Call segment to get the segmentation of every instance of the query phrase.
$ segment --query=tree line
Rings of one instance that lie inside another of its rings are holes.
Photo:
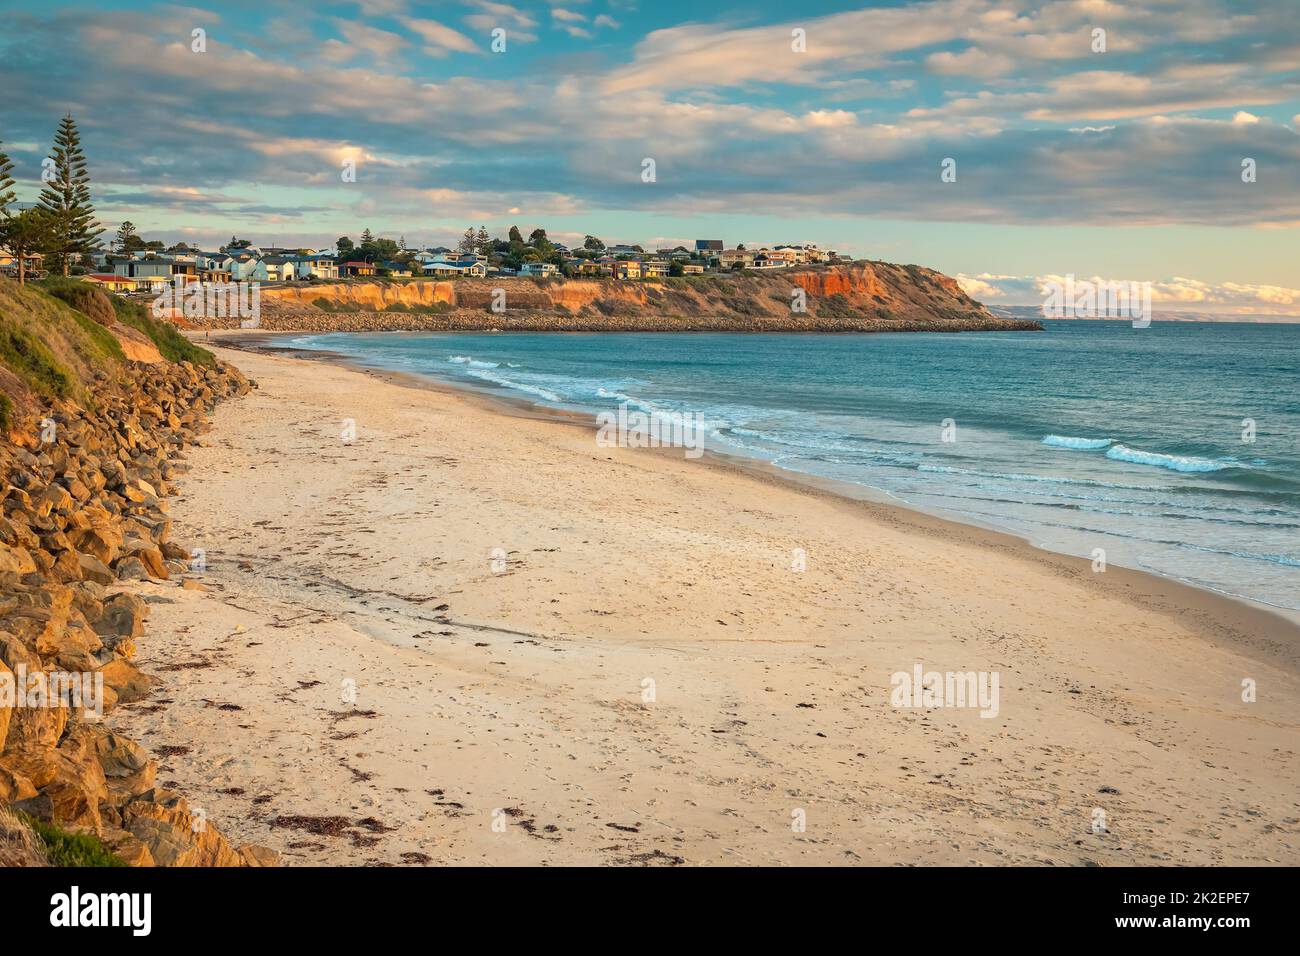
[[[455,250],[465,256],[479,255],[516,271],[526,262],[551,262],[567,275],[566,253],[549,239],[545,228],[534,229],[525,240],[518,226],[511,226],[505,238],[493,238],[485,226],[467,227]],[[396,241],[376,236],[367,227],[362,233],[360,243],[356,243],[348,236],[339,236],[336,245],[340,261],[396,262],[419,275],[420,268],[415,259],[419,251],[408,248],[404,236]],[[599,237],[587,235],[581,248],[568,251],[567,256],[592,259],[605,255],[606,245]],[[644,252],[641,246],[632,246],[635,252]]]
[[[90,193],[90,179],[76,124],[69,113],[62,120],[55,134],[51,153],[42,163],[41,180],[43,184],[37,203],[33,208],[21,210],[15,208],[13,164],[0,143],[0,245],[16,258],[20,283],[26,281],[25,259],[36,254],[43,254],[45,263],[67,277],[73,263],[84,260],[99,248],[99,237],[104,231],[97,221]]]

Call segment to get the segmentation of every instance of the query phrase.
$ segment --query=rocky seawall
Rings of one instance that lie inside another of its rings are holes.
[[[191,550],[172,539],[167,503],[175,479],[187,469],[182,454],[208,427],[208,414],[217,402],[245,393],[251,385],[234,367],[175,362],[127,363],[85,381],[83,399],[55,399],[38,413],[13,417],[0,450],[0,471],[5,487],[0,528],[0,690],[0,763],[0,805],[73,834],[94,834],[121,862],[143,866],[233,866],[273,864],[275,852],[251,845],[236,847],[183,796],[157,781],[159,761],[142,746],[111,730],[111,714],[118,707],[148,706],[156,681],[131,662],[149,616],[149,600],[132,593],[128,582],[146,579],[190,587]]]
[[[430,279],[356,280],[275,285],[262,288],[260,328],[285,331],[486,330],[551,331],[704,331],[767,332],[1004,331],[1042,328],[1036,321],[999,318],[965,294],[953,278],[923,267],[875,261],[759,273],[754,271],[652,280],[494,278],[441,281]],[[198,328],[238,328],[239,318],[188,316],[183,321]]]

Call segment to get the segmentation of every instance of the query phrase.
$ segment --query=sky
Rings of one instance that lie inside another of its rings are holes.
[[[1300,2],[1296,0],[931,0],[877,3],[647,0],[494,0],[298,2],[231,0],[209,7],[113,0],[0,0],[0,146],[15,162],[20,199],[34,199],[57,120],[70,110],[82,131],[100,220],[111,230],[128,218],[145,237],[214,247],[234,235],[265,245],[325,246],[366,229],[419,246],[453,243],[469,224],[502,236],[512,224],[574,244],[586,234],[652,248],[720,237],[728,246],[812,242],[860,257],[926,265],[959,277],[970,293],[991,305],[1040,303],[1042,282],[1064,276],[1152,282],[1156,307],[1229,312],[1300,314]]]

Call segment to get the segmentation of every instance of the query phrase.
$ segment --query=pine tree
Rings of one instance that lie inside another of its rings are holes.
[[[40,196],[40,205],[49,212],[52,229],[51,250],[62,267],[63,276],[68,277],[70,263],[74,257],[93,252],[98,246],[97,238],[104,230],[96,222],[90,196],[89,178],[78,132],[73,117],[69,114],[64,117],[56,134],[50,161],[42,175],[46,182]]]
[[[458,251],[464,254],[471,254],[475,252],[477,241],[475,231],[472,226],[467,228],[458,245]]]
[[[8,205],[15,201],[16,196],[12,187],[16,184],[11,174],[14,166],[7,155],[0,149],[0,216],[5,217],[9,216]]]
[[[480,226],[477,235],[475,248],[478,253],[485,256],[489,255],[493,251],[493,246],[491,238],[485,226]]]
[[[127,220],[122,223],[118,230],[113,244],[117,251],[122,254],[128,253],[133,244],[133,240],[138,239],[134,225],[131,221]]]

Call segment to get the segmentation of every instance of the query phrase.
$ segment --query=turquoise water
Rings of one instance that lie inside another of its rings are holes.
[[[329,334],[294,338],[294,346],[336,351],[369,366],[416,373],[556,407],[594,412],[618,407],[703,415],[705,447],[766,460],[794,472],[842,480],[927,511],[1012,532],[1053,551],[1089,556],[1102,547],[1109,563],[1149,570],[1212,589],[1294,609],[1300,604],[1300,325],[1156,323],[1143,330],[1121,322],[1049,321],[1043,333],[835,335],[615,334]]]

